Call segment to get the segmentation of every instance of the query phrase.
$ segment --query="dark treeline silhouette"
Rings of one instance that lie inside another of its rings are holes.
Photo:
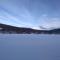
[[[60,34],[60,29],[58,28],[59,29],[47,30],[38,30],[29,28],[21,27],[17,27],[4,24],[0,24],[0,33],[4,33],[15,34]]]

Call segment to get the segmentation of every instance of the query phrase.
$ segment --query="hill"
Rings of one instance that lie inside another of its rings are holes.
[[[38,30],[30,28],[21,27],[17,27],[4,24],[1,24],[0,22],[0,33],[6,34],[4,33],[15,34],[33,34],[31,33],[36,34],[60,34],[60,28],[51,30]]]

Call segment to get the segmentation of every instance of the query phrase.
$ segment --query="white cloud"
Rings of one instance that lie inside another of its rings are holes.
[[[59,17],[55,18],[57,17],[48,17],[48,15],[44,14],[41,16],[40,17],[38,21],[38,25],[41,26],[42,26],[48,29],[55,28],[60,28],[60,18]]]

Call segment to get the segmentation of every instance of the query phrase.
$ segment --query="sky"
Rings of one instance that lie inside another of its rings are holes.
[[[37,29],[41,29],[41,26],[47,29],[58,28],[60,28],[60,0],[0,0],[0,23],[1,23],[7,24],[19,27],[27,27],[28,29],[28,27]]]

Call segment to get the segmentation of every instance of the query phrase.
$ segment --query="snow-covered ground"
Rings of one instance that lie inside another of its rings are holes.
[[[46,35],[40,34],[42,35],[36,34],[0,34],[0,60],[60,60],[60,35]]]

